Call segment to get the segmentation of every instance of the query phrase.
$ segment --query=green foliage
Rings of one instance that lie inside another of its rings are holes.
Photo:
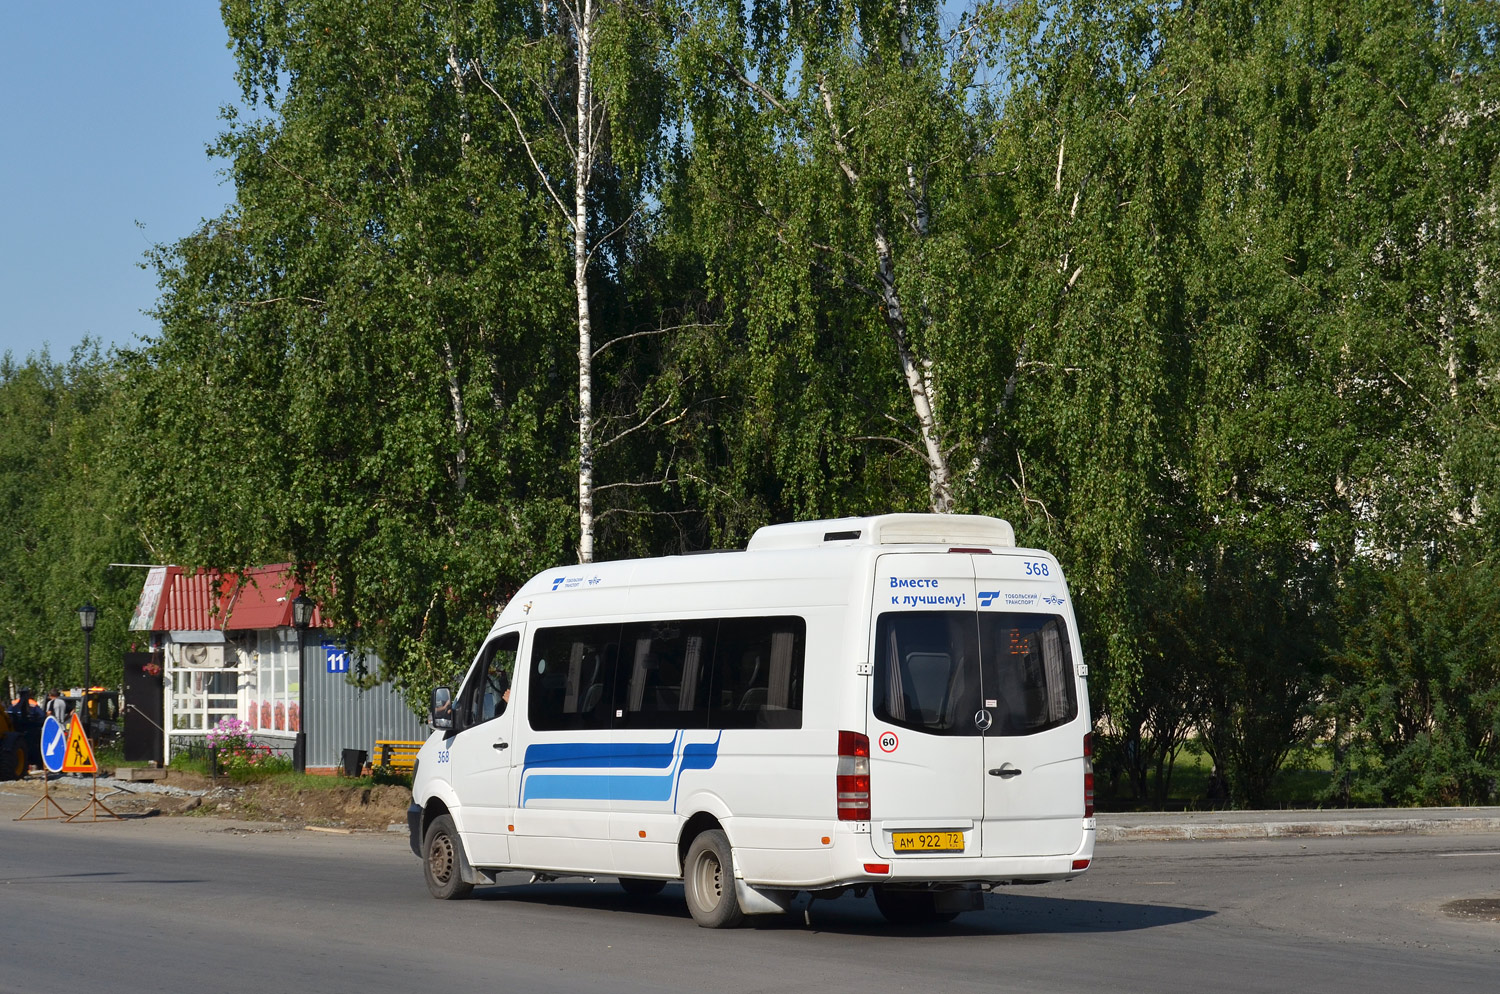
[[[1022,542],[1054,550],[1068,572],[1090,661],[1101,766],[1165,803],[1182,749],[1200,746],[1235,804],[1275,801],[1288,755],[1323,740],[1334,757],[1333,799],[1460,802],[1492,799],[1496,774],[1495,548],[1500,547],[1500,171],[1494,3],[1089,0],[953,4],[602,2],[592,76],[601,99],[588,202],[599,558],[738,545],[764,522],[940,506],[1008,517]],[[6,362],[0,373],[0,504],[15,526],[0,542],[0,626],[12,672],[38,682],[78,678],[77,603],[101,605],[95,667],[114,674],[139,576],[104,564],[145,560],[232,568],[290,560],[359,648],[376,649],[419,709],[431,685],[454,681],[503,601],[532,572],[574,559],[578,529],[578,316],[572,236],[558,209],[578,181],[567,136],[576,125],[576,27],[558,4],[226,0],[225,23],[252,116],[228,115],[216,152],[236,187],[233,207],[152,258],[161,280],[160,336],[131,353]]]
[[[371,779],[373,784],[377,785],[386,784],[410,787],[412,783],[412,771],[399,769],[394,767],[377,765],[372,770]]]
[[[180,751],[174,754],[169,764],[169,768],[177,771],[195,773],[201,776],[208,777],[212,775],[212,765],[206,751]]]
[[[1313,713],[1325,663],[1325,647],[1331,635],[1324,609],[1330,593],[1327,585],[1301,575],[1300,564],[1281,547],[1261,548],[1225,548],[1214,562],[1205,565],[1201,591],[1194,591],[1191,631],[1182,635],[1197,642],[1194,716],[1205,746],[1226,779],[1230,799],[1239,806],[1260,807],[1268,800],[1276,773],[1291,750],[1314,733]]]
[[[548,236],[547,205],[528,174],[507,121],[446,75],[449,25],[427,17],[418,3],[349,10],[342,4],[229,3],[225,12],[249,97],[262,96],[276,116],[247,123],[232,120],[216,152],[229,160],[239,196],[231,213],[157,256],[163,285],[161,338],[133,359],[132,429],[145,440],[134,499],[146,534],[180,561],[230,567],[290,558],[324,601],[331,619],[381,655],[416,700],[434,683],[452,681],[509,592],[525,577],[560,560],[567,532],[568,344],[551,331],[566,315],[566,271]],[[174,480],[166,491],[147,481]]]
[[[84,343],[64,363],[54,362],[46,352],[19,362],[7,352],[0,362],[0,512],[7,524],[0,532],[0,643],[7,648],[2,672],[18,686],[38,690],[83,683],[85,642],[76,610],[88,601],[99,609],[89,657],[91,678],[97,685],[112,686],[120,680],[121,654],[133,639],[126,627],[139,590],[140,570],[112,568],[108,564],[140,562],[145,551],[117,499],[121,468],[112,449],[121,393],[119,370],[91,343]]]
[[[264,753],[251,750],[241,750],[220,756],[220,770],[231,782],[242,783],[257,782],[290,772],[293,768],[291,759],[285,756]]]
[[[1353,573],[1339,600],[1344,622],[1343,650],[1338,654],[1342,690],[1330,709],[1348,724],[1349,742],[1338,769],[1340,789],[1376,791],[1386,804],[1489,804],[1500,798],[1500,570],[1492,560],[1431,570],[1420,556],[1384,568],[1362,567]]]
[[[1013,312],[1030,337],[1012,376],[1026,430],[1012,460],[1029,468],[1030,490],[1084,605],[1089,654],[1108,663],[1096,684],[1107,725],[1141,759],[1171,755],[1180,701],[1188,698],[1238,802],[1257,803],[1298,736],[1311,733],[1335,631],[1328,607],[1334,587],[1363,558],[1403,548],[1416,537],[1449,555],[1493,545],[1495,441],[1491,376],[1497,359],[1492,273],[1496,225],[1477,205],[1494,202],[1496,150],[1484,100],[1494,100],[1494,48],[1479,3],[1440,8],[1363,3],[1318,6],[1224,2],[1184,5],[1122,2],[996,8],[986,22],[1007,47],[1014,87],[996,111],[1004,190],[1016,205]]]
[[[971,383],[962,377],[968,360],[986,355],[970,347],[983,314],[966,295],[981,274],[965,237],[976,231],[975,158],[981,140],[962,108],[971,60],[948,49],[935,4],[851,4],[807,9],[755,3],[748,19],[739,4],[698,3],[677,46],[679,96],[695,143],[684,173],[684,213],[715,312],[724,315],[716,350],[732,360],[716,371],[725,392],[740,399],[734,417],[720,421],[718,441],[733,472],[725,494],[707,494],[717,531],[738,540],[741,509],[772,520],[938,505],[931,441],[944,460],[953,460],[953,430]],[[914,362],[935,420],[924,430],[902,362]]]

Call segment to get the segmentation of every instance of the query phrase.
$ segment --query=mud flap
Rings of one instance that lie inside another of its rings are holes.
[[[493,885],[496,881],[495,875],[491,871],[481,868],[475,868],[469,864],[466,855],[461,854],[460,874],[462,879],[467,883],[478,886]]]
[[[478,886],[495,884],[495,875],[490,871],[472,866],[468,859],[466,851],[463,845],[461,834],[454,839],[459,860],[459,878],[468,884]]]
[[[745,915],[770,914],[778,914],[786,911],[795,895],[794,891],[759,889],[747,884],[743,879],[736,879],[735,883],[737,900],[741,910]]]

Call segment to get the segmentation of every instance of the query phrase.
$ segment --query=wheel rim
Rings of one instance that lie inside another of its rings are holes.
[[[429,870],[434,880],[440,884],[446,884],[452,877],[455,861],[455,853],[452,839],[445,833],[439,833],[434,838],[430,848],[428,859]]]
[[[719,906],[723,892],[722,867],[712,852],[706,851],[700,854],[694,870],[694,882],[699,901],[705,911],[713,911]]]

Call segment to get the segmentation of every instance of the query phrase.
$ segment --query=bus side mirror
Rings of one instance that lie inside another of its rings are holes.
[[[453,704],[452,695],[450,689],[446,687],[438,687],[433,690],[431,712],[429,722],[434,729],[450,729],[454,727]]]

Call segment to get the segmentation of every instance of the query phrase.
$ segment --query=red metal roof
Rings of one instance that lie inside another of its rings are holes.
[[[253,630],[292,626],[291,603],[303,590],[302,585],[293,579],[290,564],[275,564],[249,569],[242,574],[224,573],[214,570],[185,574],[180,566],[168,568],[159,608],[150,628],[155,631]],[[312,627],[322,627],[321,610],[315,607]]]

